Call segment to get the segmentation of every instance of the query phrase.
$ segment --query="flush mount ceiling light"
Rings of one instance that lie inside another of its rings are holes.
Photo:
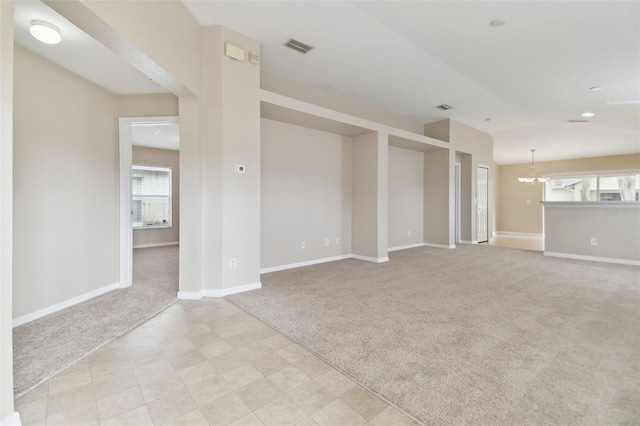
[[[495,19],[490,22],[490,26],[495,27],[500,27],[504,25],[505,25],[505,21],[504,21],[500,19]]]
[[[30,28],[30,32],[32,36],[41,42],[47,44],[57,44],[61,42],[61,38],[60,29],[54,25],[45,21],[39,20],[32,20]]]
[[[594,113],[590,112],[585,112],[581,114],[581,116],[586,117],[594,117],[595,115]]]
[[[543,178],[537,177],[535,172],[534,155],[535,149],[530,149],[532,158],[531,163],[529,175],[528,177],[518,178],[518,182],[531,185],[537,185],[546,182],[549,178]]]

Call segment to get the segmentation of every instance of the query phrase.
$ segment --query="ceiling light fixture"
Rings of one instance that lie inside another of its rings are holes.
[[[30,32],[32,36],[41,42],[47,44],[57,44],[61,42],[61,38],[60,29],[54,25],[45,21],[39,20],[32,20],[30,28]]]
[[[518,178],[518,182],[530,185],[537,185],[546,182],[549,178],[543,178],[537,177],[535,172],[534,155],[535,149],[530,149],[532,158],[531,163],[529,175],[528,177]]]
[[[594,117],[595,115],[594,113],[590,112],[585,112],[581,114],[581,116],[586,117]]]
[[[500,19],[495,19],[490,22],[490,26],[495,27],[500,27],[504,25],[505,25],[505,21],[504,21]]]

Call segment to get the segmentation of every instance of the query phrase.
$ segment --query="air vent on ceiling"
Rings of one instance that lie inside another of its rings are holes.
[[[452,109],[452,107],[446,104],[443,104],[436,107],[436,108],[446,111]]]
[[[568,120],[568,122],[573,123],[587,123],[590,121],[588,120],[575,119],[572,119]]]
[[[300,53],[305,54],[314,48],[311,46],[306,44],[292,38],[291,38],[283,45],[290,48]]]

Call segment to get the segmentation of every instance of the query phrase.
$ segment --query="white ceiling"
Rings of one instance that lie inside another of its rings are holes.
[[[168,93],[166,89],[154,83],[146,76],[60,15],[38,0],[17,0],[14,7],[15,25],[15,39],[16,43],[44,57],[78,75],[116,94]],[[30,22],[35,19],[44,20],[57,26],[61,31],[62,39],[61,43],[56,45],[48,45],[38,41],[29,34]]]
[[[160,119],[146,122],[138,122],[132,123],[131,132],[131,137],[132,145],[137,146],[147,147],[172,150],[179,150],[179,124],[173,120],[164,120]]]
[[[536,148],[537,161],[640,152],[640,3],[636,1],[405,1],[370,2],[316,1],[226,1],[182,0],[200,25],[221,24],[261,41],[261,66],[264,70],[425,123],[451,117],[490,133],[495,141],[494,159],[498,164],[527,163],[530,159],[529,148]],[[19,0],[15,4],[16,42],[115,93],[148,93],[167,92],[136,70],[39,1]],[[38,43],[27,33],[31,19],[44,19],[61,27],[64,41],[55,47]],[[291,36],[316,47],[307,55],[301,55],[281,45]],[[566,120],[579,118],[586,110],[597,114],[588,124],[570,124]],[[496,29],[488,24],[492,19],[503,19],[507,24]],[[443,102],[454,108],[446,112],[433,108]],[[604,87],[600,92],[588,91],[591,86]]]

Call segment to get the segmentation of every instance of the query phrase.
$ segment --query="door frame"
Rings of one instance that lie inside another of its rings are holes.
[[[132,174],[131,170],[132,164],[132,145],[131,130],[132,124],[143,122],[165,122],[169,121],[179,123],[179,116],[148,116],[144,117],[119,117],[119,211],[118,215],[119,219],[119,288],[125,288],[132,285],[133,263],[133,233],[131,217],[131,197],[132,191],[131,184]]]
[[[455,193],[454,197],[455,203],[455,236],[454,240],[456,244],[461,244],[461,204],[461,163],[456,161],[454,166],[455,186]]]
[[[487,237],[486,242],[489,242],[490,238],[489,216],[490,210],[490,180],[491,182],[490,175],[491,177],[490,171],[490,167],[482,164],[477,164],[476,171],[476,201],[478,200],[477,193],[478,180],[477,177],[477,170],[480,168],[485,168],[487,171],[487,210],[486,214],[487,220],[486,226],[487,232]],[[476,209],[475,215],[476,217],[476,230],[475,241],[480,242],[478,236],[478,224],[477,220],[478,216],[478,204],[477,201],[475,205]]]

